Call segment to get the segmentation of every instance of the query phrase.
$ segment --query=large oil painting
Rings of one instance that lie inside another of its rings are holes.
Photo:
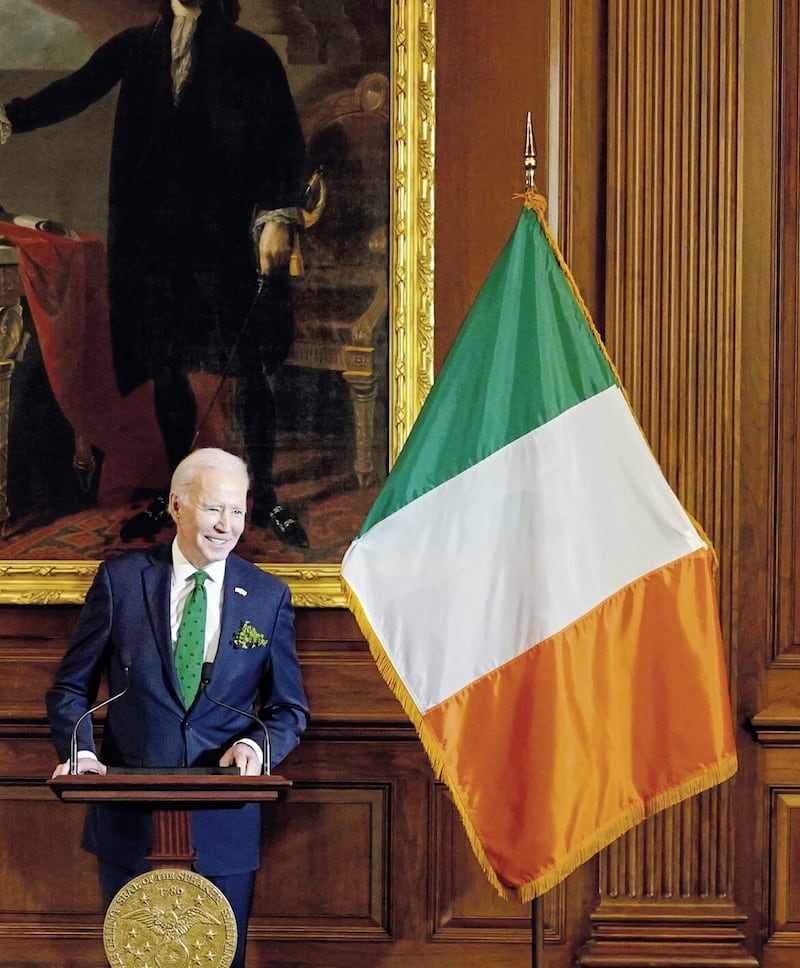
[[[250,521],[240,553],[288,581],[299,606],[341,606],[339,562],[363,521],[421,405],[432,379],[434,84],[434,6],[432,0],[240,0],[239,26],[265,39],[280,57],[305,140],[307,179],[296,205],[301,220],[292,261],[293,339],[269,378],[275,405],[273,473],[277,499],[302,525],[305,541],[289,541],[269,519]],[[108,284],[109,173],[118,91],[116,87],[73,117],[29,132],[15,132],[0,148],[0,603],[80,602],[99,560],[172,537],[172,524],[153,512],[169,478],[169,463],[151,379],[121,390],[109,331]],[[96,50],[128,28],[151,24],[159,14],[159,0],[0,0],[0,104],[26,97],[80,68]],[[243,433],[235,367],[197,367],[188,375],[196,405],[194,446],[219,446],[242,452]],[[137,292],[137,269],[133,261],[128,291]]]

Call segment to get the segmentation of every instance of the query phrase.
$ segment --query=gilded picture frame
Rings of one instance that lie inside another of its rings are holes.
[[[388,405],[386,450],[389,468],[400,451],[433,380],[433,356],[435,75],[435,0],[389,0],[391,45],[389,124],[390,138],[388,273],[389,310],[386,366]],[[0,604],[52,605],[82,602],[100,561],[4,557],[0,543]],[[296,608],[344,607],[339,562],[292,564],[258,560],[257,564],[289,583]]]

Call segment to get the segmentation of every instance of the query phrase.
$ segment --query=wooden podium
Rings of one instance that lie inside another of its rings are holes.
[[[152,847],[147,857],[151,871],[132,879],[112,901],[105,915],[103,941],[111,968],[142,965],[141,954],[145,950],[153,954],[157,965],[189,966],[189,949],[205,964],[229,968],[236,945],[236,924],[229,902],[211,882],[191,870],[195,855],[191,842],[191,809],[199,806],[285,800],[292,781],[277,775],[242,776],[234,772],[199,772],[188,770],[180,772],[69,774],[50,779],[47,784],[62,801],[74,803],[135,803],[152,808]]]
[[[152,869],[165,868],[190,869],[195,858],[191,845],[190,809],[198,805],[276,801],[285,799],[291,784],[290,780],[278,775],[243,776],[233,773],[201,773],[186,771],[171,773],[68,774],[50,779],[47,783],[62,801],[75,803],[134,802],[153,808],[153,840],[149,858]]]

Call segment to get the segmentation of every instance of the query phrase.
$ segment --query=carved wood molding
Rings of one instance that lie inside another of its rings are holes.
[[[797,703],[777,701],[769,704],[752,717],[750,722],[759,744],[765,747],[800,747],[800,707]]]

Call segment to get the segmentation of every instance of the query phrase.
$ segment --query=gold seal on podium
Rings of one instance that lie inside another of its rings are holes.
[[[232,908],[222,892],[207,879],[192,871],[175,869],[157,869],[138,876],[125,885],[112,900],[105,917],[103,939],[107,957],[111,968],[194,968],[199,965],[229,968],[233,960],[237,941],[237,929]]]

